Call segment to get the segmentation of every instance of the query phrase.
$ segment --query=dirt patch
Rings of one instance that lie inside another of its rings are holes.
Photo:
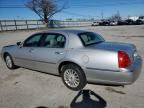
[[[144,38],[144,34],[143,36],[118,36],[117,34],[117,37],[121,37],[132,38]]]
[[[13,81],[13,80],[21,75],[20,73],[15,73],[17,74],[11,74],[4,78],[3,80],[6,81]]]
[[[67,108],[69,107],[63,106],[58,106],[58,108]]]
[[[120,94],[124,94],[122,95],[127,94],[125,92],[117,90],[111,87],[106,87],[105,89],[110,92],[114,92]]]

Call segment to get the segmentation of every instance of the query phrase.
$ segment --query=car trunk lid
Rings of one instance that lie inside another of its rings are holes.
[[[126,52],[129,56],[132,62],[134,60],[134,56],[136,52],[136,48],[135,45],[126,43],[112,42],[102,42],[100,43],[87,46],[87,48],[99,49],[104,50],[116,51],[119,52],[117,51],[122,51]]]

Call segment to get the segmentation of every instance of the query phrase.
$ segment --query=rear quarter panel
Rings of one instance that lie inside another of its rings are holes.
[[[102,69],[115,70],[119,70],[118,65],[117,52],[115,51],[109,51],[96,49],[80,48],[78,49],[73,49],[69,50],[65,59],[72,61],[76,63],[84,68],[91,68]]]

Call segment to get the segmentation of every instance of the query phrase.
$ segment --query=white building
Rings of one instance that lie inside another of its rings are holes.
[[[131,16],[127,19],[130,19],[134,21],[138,20],[140,18],[136,16]]]

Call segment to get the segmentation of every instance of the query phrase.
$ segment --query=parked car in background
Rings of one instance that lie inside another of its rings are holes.
[[[136,21],[135,23],[138,25],[144,24],[144,16],[140,16]]]
[[[84,88],[87,83],[103,84],[116,85],[124,85],[131,84],[136,81],[141,71],[142,64],[142,60],[138,53],[135,45],[126,43],[109,42],[105,41],[103,37],[96,33],[88,31],[78,30],[51,30],[48,31],[36,33],[32,35],[22,42],[19,42],[15,45],[11,45],[3,47],[2,50],[1,55],[6,64],[9,69],[14,69],[18,67],[22,67],[30,69],[44,72],[60,76],[63,82],[69,89],[74,90],[80,90]]]
[[[126,25],[134,25],[135,23],[136,22],[131,19],[126,19],[128,20],[125,20]]]
[[[119,20],[118,23],[118,25],[126,25],[126,24],[125,20]]]
[[[138,25],[144,24],[144,22],[141,20],[139,19],[135,21],[135,24]]]
[[[140,16],[139,19],[140,20],[144,22],[144,16]]]
[[[116,21],[110,21],[110,25],[113,26],[119,25],[118,24],[118,22]]]
[[[99,22],[93,22],[91,26],[98,26],[99,24]]]
[[[101,20],[101,22],[99,22],[99,25],[104,26],[109,26],[110,25],[110,21],[108,20]]]

